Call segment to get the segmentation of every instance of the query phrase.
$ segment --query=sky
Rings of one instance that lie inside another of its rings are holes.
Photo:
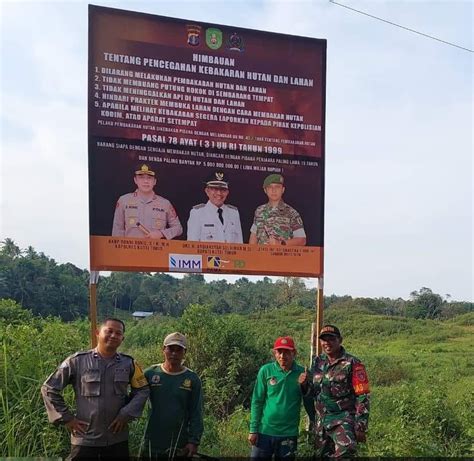
[[[328,1],[212,1],[152,1],[146,2],[98,1],[93,4],[179,18],[317,38],[327,39],[325,257],[324,294],[378,297],[407,298],[422,286],[455,300],[473,301],[473,53],[430,39],[349,10]],[[23,249],[30,245],[61,263],[70,262],[88,270],[87,87],[88,2],[78,1],[1,1],[0,6],[1,53],[0,62],[1,169],[0,210],[0,239],[11,238]],[[468,49],[473,50],[474,3],[470,1],[339,1],[343,4]],[[315,279],[307,279],[308,286],[314,286]]]

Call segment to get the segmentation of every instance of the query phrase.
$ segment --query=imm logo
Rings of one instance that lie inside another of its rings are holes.
[[[179,272],[202,272],[202,255],[172,254],[169,254],[169,270]]]

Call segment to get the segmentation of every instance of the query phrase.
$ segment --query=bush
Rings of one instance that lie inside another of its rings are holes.
[[[257,348],[252,336],[239,316],[231,315],[224,317],[212,313],[210,307],[196,305],[192,305],[185,310],[181,321],[182,331],[188,336],[189,342],[188,350],[186,359],[190,366],[202,378],[207,408],[219,419],[229,415],[237,405],[241,404],[250,394],[261,358],[261,353]]]
[[[409,367],[403,359],[394,357],[387,355],[382,356],[371,356],[367,359],[366,364],[369,371],[370,381],[373,386],[392,386],[401,382],[409,380],[411,378],[412,374]]]
[[[9,324],[13,324],[17,325],[22,323],[27,322],[32,319],[32,315],[31,311],[25,309],[19,304],[15,301],[11,299],[0,299],[0,325],[3,324],[7,325]]]

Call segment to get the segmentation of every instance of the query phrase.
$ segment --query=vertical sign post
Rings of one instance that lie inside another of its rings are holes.
[[[89,311],[90,323],[90,339],[91,347],[96,347],[97,343],[96,331],[97,329],[97,287],[99,279],[99,271],[90,271],[90,282],[89,286],[90,298],[90,307]]]

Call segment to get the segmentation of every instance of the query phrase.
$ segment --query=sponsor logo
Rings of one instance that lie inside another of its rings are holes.
[[[169,254],[169,271],[186,272],[202,272],[202,256],[200,255],[173,254]]]
[[[233,260],[234,266],[234,268],[241,269],[245,267],[245,265],[246,265],[244,260]]]
[[[207,259],[207,268],[212,269],[217,269],[223,267],[225,264],[231,262],[227,260],[223,260],[221,257],[217,256],[208,256]]]
[[[220,48],[222,45],[222,33],[219,29],[215,28],[210,28],[206,30],[206,43],[208,47],[215,50]]]

